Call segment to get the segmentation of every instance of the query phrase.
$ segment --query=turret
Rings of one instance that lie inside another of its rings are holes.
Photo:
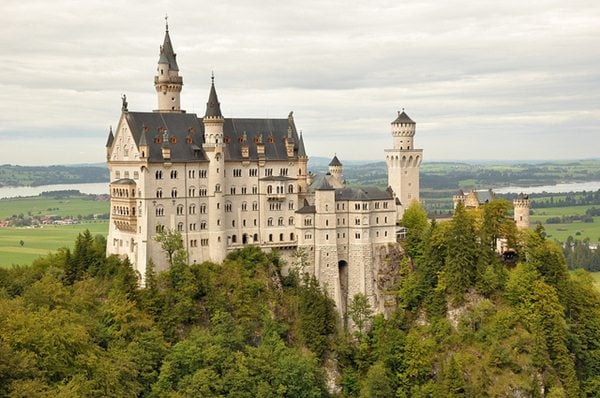
[[[416,131],[416,123],[403,111],[398,113],[397,118],[391,122],[391,132],[393,139],[393,149],[386,149],[385,152],[388,171],[388,185],[392,190],[395,197],[398,221],[400,220],[405,209],[409,206],[412,201],[419,201],[419,187],[420,185],[419,174],[420,165],[422,161],[422,149],[414,149],[413,139]]]
[[[518,229],[525,229],[529,228],[530,201],[528,195],[521,193],[513,200],[514,212],[514,219],[516,223]]]
[[[154,83],[157,94],[158,104],[157,112],[182,112],[180,105],[180,95],[183,84],[182,78],[179,74],[179,70],[170,37],[167,23],[163,45],[160,47],[160,51],[157,69],[157,74],[154,79]]]
[[[391,123],[393,140],[394,140],[394,149],[405,150],[409,150],[413,149],[413,138],[415,134],[416,130],[416,123],[403,111],[398,113],[398,117]]]
[[[220,105],[216,91],[214,81],[214,75],[211,76],[211,87],[203,121],[205,128],[205,144],[213,146],[223,144],[223,129],[224,119],[220,109]]]
[[[461,188],[460,190],[455,194],[453,196],[453,208],[456,209],[456,208],[459,203],[463,203],[463,205],[466,198],[466,196]]]
[[[341,162],[339,160],[335,154],[333,158],[331,161],[328,166],[329,174],[341,185],[343,185],[343,174],[342,176],[343,170],[343,166]]]

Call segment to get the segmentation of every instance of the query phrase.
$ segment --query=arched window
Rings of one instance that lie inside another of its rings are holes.
[[[289,184],[288,187],[288,193],[292,193],[294,192],[294,188],[293,184]]]
[[[177,177],[177,171],[175,170],[171,170],[170,175],[171,179],[176,179]]]
[[[267,189],[267,193],[270,194],[272,194],[273,190],[273,189],[272,185],[268,185]]]

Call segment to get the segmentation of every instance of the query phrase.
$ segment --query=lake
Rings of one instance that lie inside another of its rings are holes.
[[[523,193],[527,194],[534,193],[541,193],[545,192],[550,193],[562,193],[588,191],[596,191],[600,189],[600,181],[594,181],[590,182],[563,183],[551,185],[528,187],[521,187],[511,186],[494,189],[494,192],[501,194],[512,193]]]
[[[47,185],[32,187],[0,187],[0,198],[24,197],[29,196],[36,196],[43,192],[49,191],[70,190],[78,190],[83,193],[88,194],[109,194],[108,182],[104,183],[94,183],[72,184],[63,184]]]

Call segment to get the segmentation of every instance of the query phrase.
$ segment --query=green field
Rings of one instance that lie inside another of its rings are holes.
[[[109,212],[110,205],[108,201],[95,201],[92,196],[81,196],[62,198],[57,198],[36,196],[36,197],[13,198],[0,200],[0,219],[2,219],[20,214],[38,216],[43,216],[52,215],[64,217],[75,217],[79,215],[83,216],[93,214],[101,214]]]
[[[565,242],[569,236],[581,240],[589,238],[591,242],[595,242],[600,241],[600,217],[594,217],[594,223],[589,223],[577,222],[561,224],[547,224],[546,220],[551,217],[574,215],[582,215],[592,206],[588,205],[582,206],[557,207],[551,208],[533,209],[534,214],[530,216],[530,223],[533,229],[537,223],[542,223],[549,239]]]
[[[61,247],[73,247],[76,238],[78,234],[83,232],[88,228],[93,235],[101,234],[106,236],[108,232],[108,221],[104,220],[95,221],[72,225],[56,226],[46,226],[39,228],[0,228],[0,267],[6,267],[15,264],[27,265],[32,263],[33,260],[39,257],[55,251]],[[18,243],[22,240],[24,241],[23,247]]]

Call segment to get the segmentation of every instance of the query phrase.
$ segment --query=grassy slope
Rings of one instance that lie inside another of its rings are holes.
[[[595,272],[590,274],[592,275],[592,276],[595,280],[595,284],[599,291],[600,289],[600,272]]]
[[[61,247],[72,247],[75,241],[76,236],[88,228],[93,235],[100,234],[106,236],[108,232],[108,221],[94,221],[94,222],[71,225],[59,226],[46,226],[42,228],[0,228],[0,267],[6,267],[15,264],[20,264],[25,265],[30,264],[35,259],[39,257],[55,251]],[[21,247],[19,243],[20,239],[26,243]]]

